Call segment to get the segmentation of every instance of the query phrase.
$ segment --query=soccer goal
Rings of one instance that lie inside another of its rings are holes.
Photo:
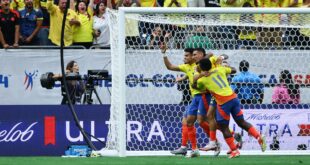
[[[234,74],[230,78],[231,85],[237,90],[239,97],[243,97],[241,89],[235,88],[247,87],[252,95],[243,100],[244,118],[254,125],[267,139],[268,148],[264,154],[309,154],[310,137],[310,111],[309,107],[310,99],[310,72],[309,68],[310,58],[310,8],[248,8],[121,8],[117,11],[109,11],[111,38],[112,80],[112,94],[108,137],[106,147],[100,151],[104,155],[126,156],[131,155],[170,155],[169,151],[181,146],[181,120],[184,112],[191,98],[186,80],[180,83],[175,83],[176,78],[185,74],[181,72],[174,72],[166,69],[159,47],[164,41],[168,46],[168,58],[172,64],[178,65],[183,63],[184,48],[202,48],[217,55],[225,54],[229,56],[227,63],[239,70],[248,65],[239,65],[244,59],[249,65],[248,70],[259,77],[259,81],[245,81],[239,82],[234,79]],[[256,141],[231,121],[230,126],[235,132],[240,132],[244,143],[240,154],[262,154]],[[197,125],[197,140],[200,148],[208,143],[208,138]],[[282,72],[284,77],[290,77],[292,81],[288,82],[283,82],[279,79]],[[286,96],[282,95],[276,96],[276,88],[279,93],[288,88]],[[218,130],[217,137],[223,141],[222,134]],[[228,146],[223,142],[223,150],[228,150]],[[282,89],[281,83],[289,83]],[[289,97],[285,101],[282,97]]]

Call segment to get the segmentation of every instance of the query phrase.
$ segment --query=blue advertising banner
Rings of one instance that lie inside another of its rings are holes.
[[[75,124],[72,116],[67,106],[53,105],[48,106],[46,105],[38,105],[34,106],[30,105],[17,106],[17,105],[8,106],[2,105],[0,108],[0,155],[5,156],[45,155],[63,155],[68,146],[74,144],[86,144],[81,134]],[[99,138],[104,142],[108,132],[108,126],[106,122],[109,118],[109,105],[94,105],[90,106],[84,105],[76,106],[76,111],[81,124],[85,131]],[[97,148],[102,148],[104,145],[96,140],[91,138]]]
[[[69,145],[86,144],[85,140],[75,125],[73,118],[67,106],[57,105],[0,105],[0,155],[5,156],[26,156],[43,155],[54,156],[63,155]],[[172,104],[168,105],[154,104],[142,105],[144,104],[132,104],[127,106],[127,129],[127,145],[127,150],[131,151],[152,150],[171,150],[177,147],[181,142],[181,122],[185,106],[180,106]],[[75,107],[81,124],[85,131],[105,142],[107,137],[110,113],[110,105],[79,105]],[[199,144],[203,144],[208,141],[201,129],[197,129],[198,133],[197,136]],[[95,139],[91,138],[95,146],[100,149],[106,145],[99,142]]]
[[[0,105],[0,156],[62,156],[69,145],[86,145],[84,138],[77,128],[70,111],[67,106],[59,105]],[[181,130],[183,113],[186,107],[173,104],[127,104],[127,110],[126,137],[128,151],[143,151],[172,150],[179,147],[181,143]],[[252,106],[244,106],[244,116],[260,133],[265,135],[268,143],[271,144],[274,137],[279,138],[281,149],[290,150],[296,150],[298,144],[304,144],[310,147],[309,133],[310,123],[310,116],[309,105],[272,105],[261,105],[260,107]],[[110,114],[110,105],[77,105],[75,108],[80,121],[81,126],[90,134],[100,139],[104,144],[93,138],[89,138],[99,150],[106,145]],[[255,150],[260,149],[255,139],[251,138],[232,121],[229,127],[236,132],[240,132],[243,136],[245,150]],[[208,139],[200,127],[196,123],[197,133],[197,144],[202,147],[208,143]],[[221,142],[225,142],[218,130],[217,136]],[[227,149],[227,145],[223,145],[223,149]]]

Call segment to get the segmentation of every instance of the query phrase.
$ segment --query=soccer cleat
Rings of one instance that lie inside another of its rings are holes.
[[[240,148],[240,142],[237,142],[236,145],[237,148],[240,149],[243,147],[241,146]],[[228,154],[231,154],[232,150],[230,150],[226,153]],[[242,146],[242,143],[241,144]]]
[[[267,147],[266,143],[265,136],[261,135],[258,139],[259,144],[261,148],[262,152],[266,152],[265,151]]]
[[[180,155],[186,155],[187,153],[187,148],[183,148],[181,147],[175,150],[171,151],[171,154]]]
[[[217,147],[216,142],[214,142],[210,141],[205,147],[198,149],[204,151],[216,150]]]
[[[237,143],[236,144],[238,149],[241,149],[243,144],[242,137],[240,133],[235,133],[234,136],[234,138]]]
[[[214,155],[215,157],[219,156],[219,155],[221,151],[221,143],[217,142],[216,141],[216,146],[217,146],[214,151]]]
[[[228,157],[229,158],[235,158],[240,156],[240,153],[238,149],[237,149],[233,151],[232,151]]]
[[[234,138],[236,143],[236,147],[239,149],[242,149],[243,141],[242,142],[242,137],[240,133],[234,133]],[[230,150],[226,153],[229,154],[233,151]]]
[[[186,158],[188,158],[199,157],[200,155],[199,151],[197,148],[196,150],[192,150],[189,155],[186,156]]]

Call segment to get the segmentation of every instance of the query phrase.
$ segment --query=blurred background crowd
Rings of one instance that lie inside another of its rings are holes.
[[[175,48],[181,49],[188,47],[202,47],[206,49],[310,49],[310,30],[307,28],[272,27],[266,28],[246,26],[213,26],[175,25],[151,23],[126,19],[126,45],[132,47],[155,48],[165,40]],[[107,8],[116,9],[122,7],[205,7],[207,11],[209,7],[309,7],[310,0],[70,0],[70,9],[68,12],[65,29],[65,46],[80,46],[80,48],[101,48],[110,49],[110,32],[115,29],[109,27],[109,18],[107,14]],[[38,46],[60,46],[60,40],[61,24],[67,0],[1,0],[0,21],[0,34],[1,48],[12,48]],[[266,24],[270,23],[275,24],[281,24],[288,21],[294,21],[294,18],[286,15],[233,15],[221,14],[218,19],[223,20],[228,19],[242,22],[244,17],[248,17],[246,20],[249,21],[249,17],[253,17],[252,20]]]

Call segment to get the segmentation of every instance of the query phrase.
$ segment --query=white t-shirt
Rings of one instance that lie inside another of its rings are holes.
[[[110,36],[109,23],[108,25],[109,20],[107,12],[103,15],[103,16],[99,18],[99,17],[95,15],[94,17],[94,21],[93,28],[95,30],[100,30],[100,36],[96,38],[95,36],[94,41],[93,43],[96,45],[105,46],[109,46],[110,44]]]

